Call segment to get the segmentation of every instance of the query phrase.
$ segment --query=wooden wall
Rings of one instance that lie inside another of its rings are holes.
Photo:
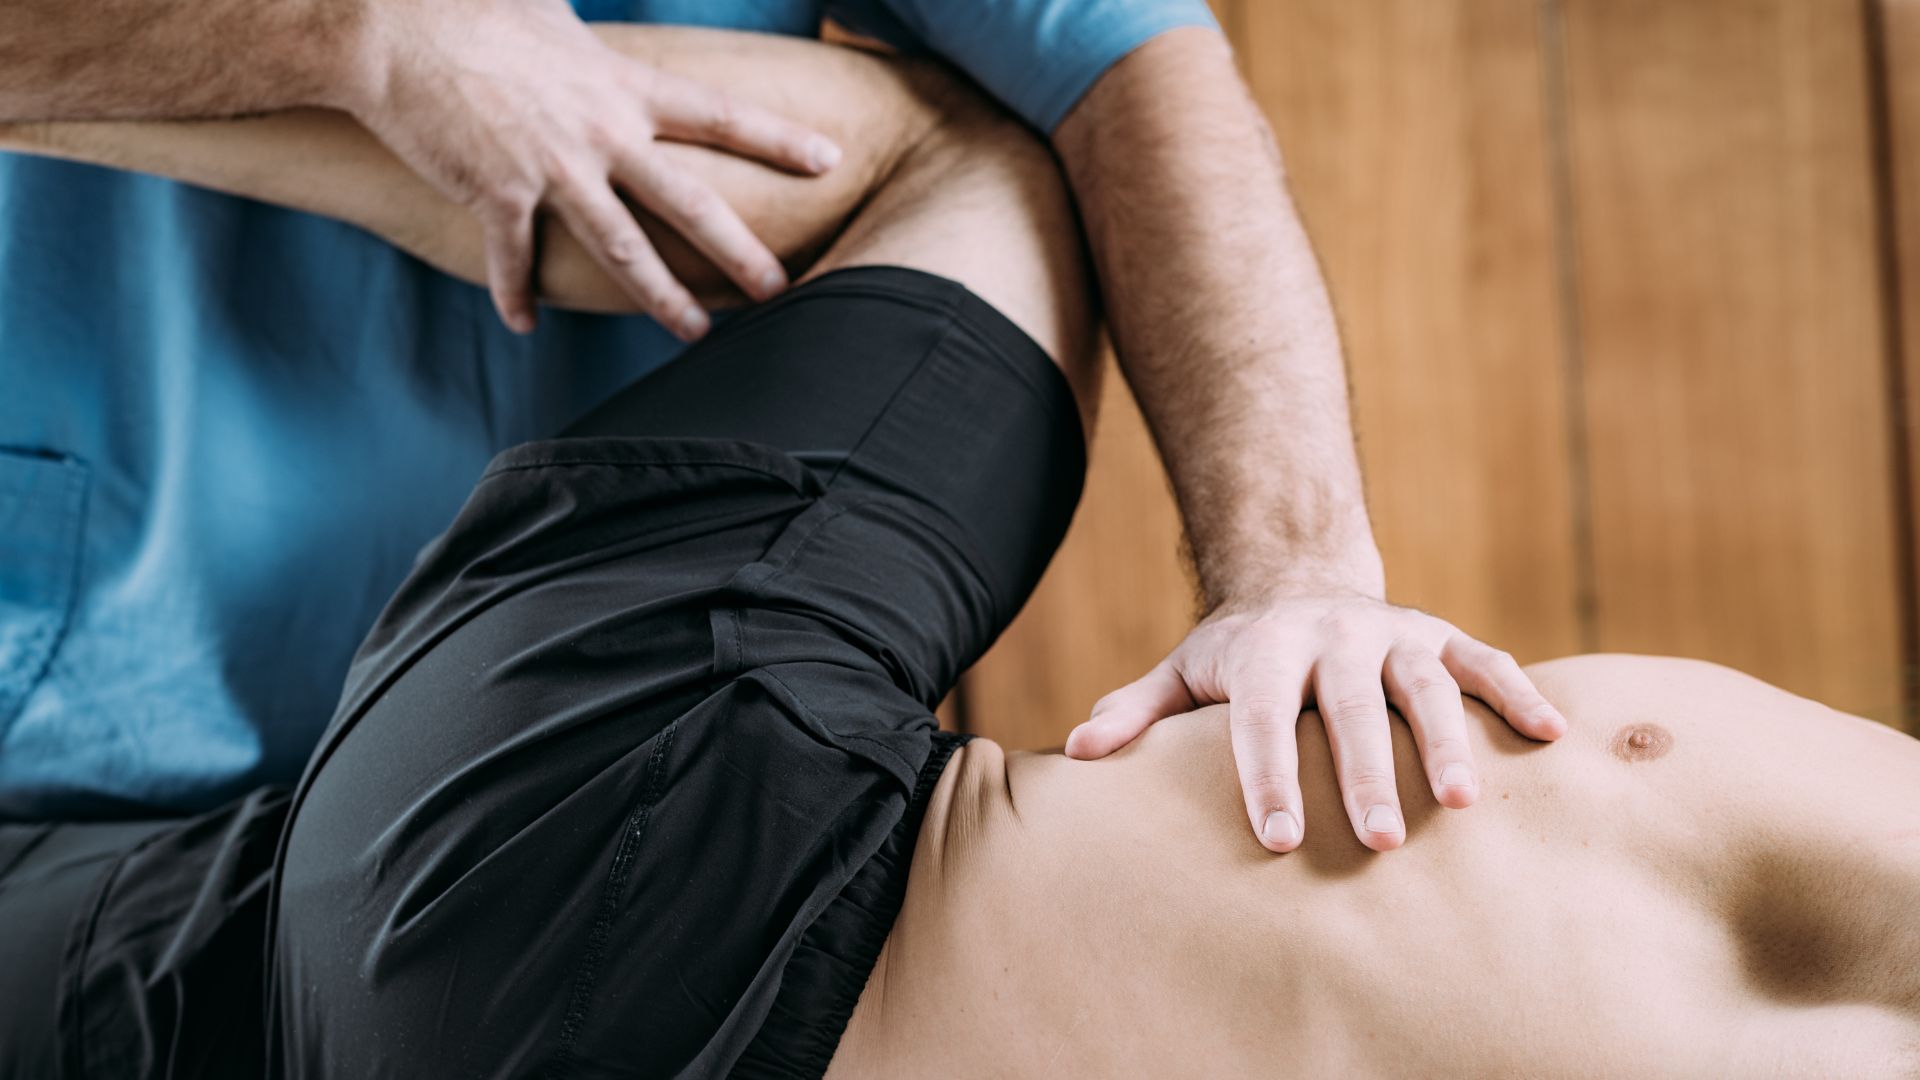
[[[1244,73],[1279,135],[1296,196],[1330,281],[1352,368],[1358,435],[1392,599],[1432,610],[1527,660],[1598,650],[1685,654],[1726,662],[1843,709],[1915,730],[1916,508],[1920,491],[1920,0],[1216,0]],[[1066,545],[1032,603],[958,693],[955,722],[1018,747],[1057,745],[1099,695],[1138,675],[1178,642],[1194,613],[1174,509],[1145,431],[1120,379],[1111,379],[1087,495]]]

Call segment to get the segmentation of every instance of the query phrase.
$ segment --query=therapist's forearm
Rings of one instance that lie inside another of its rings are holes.
[[[354,64],[365,4],[359,0],[8,0],[0,5],[0,120],[221,116],[308,104],[329,104]]]
[[[1093,251],[1118,359],[1151,427],[1179,501],[1207,606],[1256,604],[1282,592],[1382,594],[1383,572],[1368,520],[1351,428],[1343,357],[1331,305],[1312,249],[1290,201],[1273,135],[1237,75],[1225,40],[1209,29],[1185,29],[1159,35],[1112,68],[1055,131],[1054,140],[1076,195]]]

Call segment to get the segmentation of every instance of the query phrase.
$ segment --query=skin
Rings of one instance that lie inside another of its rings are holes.
[[[921,830],[904,907],[841,1044],[829,1077],[1008,1076],[1920,1076],[1920,802],[1920,742],[1716,666],[1692,661],[1611,656],[1570,659],[1528,669],[1572,723],[1568,737],[1549,755],[1476,704],[1467,719],[1487,798],[1471,815],[1410,800],[1410,830],[1426,842],[1381,859],[1350,838],[1327,832],[1288,858],[1270,859],[1247,838],[1226,782],[1233,768],[1229,717],[1215,706],[1163,722],[1123,751],[1094,763],[970,742],[944,772]],[[1300,729],[1310,811],[1337,813],[1327,725],[1311,714]],[[1403,777],[1418,777],[1416,740],[1396,726],[1392,748]]]
[[[794,39],[691,29],[603,24],[593,28],[599,45],[620,58],[675,79],[719,72],[748,107],[816,115],[817,125],[846,140],[852,151],[831,173],[809,178],[774,170],[698,144],[662,143],[659,153],[741,214],[795,274],[811,265],[907,152],[955,107],[986,109],[939,71]],[[0,123],[0,148],[149,173],[351,222],[463,281],[485,283],[490,272],[489,231],[457,200],[423,177],[362,123],[338,109],[294,109],[229,120]],[[559,214],[541,215],[533,279],[543,302],[574,310],[629,314],[641,309],[629,292]],[[672,273],[707,303],[722,307],[752,298],[700,247],[644,208],[635,208],[641,227]],[[829,113],[807,105],[820,97],[847,104]]]
[[[1338,761],[1339,813],[1364,844],[1382,852],[1404,843],[1406,812],[1389,748],[1389,702],[1415,725],[1427,797],[1452,808],[1472,804],[1481,792],[1459,695],[1475,694],[1529,738],[1552,740],[1566,724],[1511,658],[1435,616],[1385,603],[1384,571],[1371,532],[1353,440],[1340,342],[1322,277],[1287,191],[1278,148],[1219,34],[1193,28],[1160,35],[1114,66],[1052,136],[1088,231],[1117,356],[1149,423],[1181,507],[1206,614],[1189,636],[1145,676],[1101,699],[1065,744],[1068,755],[1089,760],[1118,750],[1158,720],[1208,703],[1229,702],[1237,777],[1251,828],[1273,852],[1293,850],[1310,824],[1300,785],[1295,730],[1306,702],[1326,717]]]
[[[730,201],[800,278],[859,263],[909,266],[958,280],[1010,318],[1061,364],[1091,431],[1101,371],[1088,267],[1070,201],[1050,154],[1026,130],[941,68],[798,39],[691,28],[604,24],[595,28],[608,47],[672,74],[720,73],[743,100],[819,118],[820,127],[848,136],[846,160],[829,174],[803,179],[692,144],[666,148],[681,168]],[[483,231],[463,209],[426,183],[350,116],[330,110],[293,110],[233,120],[0,123],[0,149],[140,171],[339,219],[360,226],[452,275],[477,284],[486,274]],[[544,301],[576,310],[631,313],[632,301],[563,223],[543,221],[536,275]],[[746,299],[710,258],[664,222],[642,211],[638,218],[674,273],[716,307]]]
[[[762,299],[785,288],[785,271],[724,198],[678,166],[662,140],[703,144],[807,175],[827,171],[841,155],[834,142],[733,96],[621,54],[596,38],[562,0],[488,0],[457,4],[434,0],[289,0],[264,5],[235,0],[150,0],[77,5],[50,0],[19,0],[0,7],[0,120],[20,122],[92,119],[206,118],[316,105],[348,112],[445,198],[469,212],[482,228],[488,282],[503,319],[521,333],[533,328],[534,229],[542,212],[567,223],[590,256],[641,310],[689,341],[706,332],[708,317],[653,249],[621,195],[673,224],[748,295]]]
[[[1920,747],[1910,740],[1706,664],[1595,657],[1532,670],[1574,724],[1564,749],[1546,755],[1477,703],[1461,712],[1487,806],[1461,815],[1419,798],[1416,737],[1396,725],[1389,743],[1412,833],[1435,839],[1387,860],[1338,831],[1277,860],[1246,836],[1244,801],[1234,794],[1235,723],[1220,707],[1171,718],[1100,761],[1004,752],[988,741],[969,743],[942,774],[920,834],[904,907],[839,1047],[834,1076],[1469,1075],[1911,1075],[1920,1065],[1920,931],[1911,914],[1920,885]],[[1006,312],[1060,362],[1085,409],[1097,397],[1093,315],[1065,192],[1046,153],[1005,119],[913,75],[872,115],[855,118],[880,133],[847,172],[871,184],[798,186],[691,149],[686,164],[729,195],[758,229],[787,221],[793,246],[827,249],[814,271],[862,263],[902,263],[958,279]],[[41,126],[0,132],[0,137],[113,163],[200,169],[200,181],[329,208],[361,223],[419,223],[431,206],[389,189],[407,171],[384,152],[329,154],[317,169],[284,152],[313,134],[288,117],[229,125]],[[902,68],[794,42],[795,53],[754,52],[751,62],[785,85],[804,63],[809,81],[874,103]],[[1310,712],[1300,726],[1304,813],[1340,811],[1331,729]],[[740,58],[726,36],[680,32],[658,39],[691,64],[724,65]],[[410,241],[457,263],[476,249],[458,208],[437,221],[468,239],[414,233]],[[555,245],[542,278],[584,288],[593,262]],[[366,150],[369,137],[335,117],[329,130]]]
[[[1110,68],[1052,135],[1086,226],[1119,360],[1151,424],[1184,516],[1206,614],[1183,644],[1139,680],[1103,698],[1067,744],[1082,759],[1114,752],[1158,719],[1205,702],[1231,701],[1238,772],[1250,825],[1272,851],[1290,851],[1305,835],[1293,730],[1303,704],[1313,701],[1333,724],[1345,816],[1365,844],[1384,851],[1404,841],[1403,814],[1386,745],[1390,700],[1419,726],[1430,792],[1449,807],[1470,804],[1480,793],[1456,700],[1463,689],[1491,703],[1523,734],[1551,740],[1565,725],[1509,658],[1432,615],[1388,605],[1354,451],[1338,335],[1319,270],[1287,193],[1277,147],[1216,32],[1192,28],[1159,35]],[[484,276],[508,325],[531,329],[536,289],[564,298],[534,243],[544,217],[559,221],[630,303],[690,341],[710,322],[647,218],[670,224],[749,298],[765,298],[784,286],[793,249],[755,233],[748,214],[671,150],[668,141],[702,143],[809,175],[835,166],[842,145],[753,104],[751,93],[726,92],[606,46],[559,0],[297,0],[265,6],[229,0],[90,5],[24,0],[0,11],[0,120],[219,116],[314,105],[345,111],[433,189],[479,223]],[[863,110],[848,101],[814,96],[816,127]]]

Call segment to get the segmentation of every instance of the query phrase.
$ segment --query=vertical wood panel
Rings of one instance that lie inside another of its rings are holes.
[[[1884,108],[1886,151],[1884,158],[1887,204],[1882,213],[1893,234],[1890,283],[1893,287],[1891,325],[1897,332],[1889,382],[1900,399],[1893,415],[1901,450],[1906,456],[1905,542],[1908,571],[1905,596],[1907,685],[1906,730],[1920,736],[1920,702],[1915,699],[1920,676],[1914,669],[1916,606],[1915,582],[1920,582],[1920,468],[1920,0],[1874,0],[1878,5],[1881,56],[1877,71]]]
[[[1577,651],[1580,645],[1568,434],[1541,39],[1536,0],[1432,0],[1401,4],[1310,1],[1248,4],[1242,12],[1252,85],[1280,135],[1294,190],[1328,275],[1351,364],[1356,422],[1372,513],[1394,601],[1425,607],[1530,660]]]
[[[1602,648],[1695,655],[1723,661],[1845,709],[1888,720],[1899,714],[1901,693],[1894,505],[1876,243],[1864,32],[1859,4],[1792,0],[1564,0],[1566,83],[1590,453],[1598,628]]]

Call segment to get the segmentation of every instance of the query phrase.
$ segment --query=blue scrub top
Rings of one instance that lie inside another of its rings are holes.
[[[483,290],[449,279],[354,227],[148,177],[0,153],[0,818],[96,818],[201,809],[263,782],[294,780],[333,709],[350,654],[421,547],[450,520],[489,457],[511,444],[545,436],[674,354],[678,344],[648,320],[545,312],[538,332],[520,339],[501,327]],[[720,25],[814,36],[824,15],[897,45],[940,52],[1040,129],[1049,131],[1109,65],[1155,34],[1180,25],[1213,25],[1202,0],[863,0],[577,0],[583,18]]]

